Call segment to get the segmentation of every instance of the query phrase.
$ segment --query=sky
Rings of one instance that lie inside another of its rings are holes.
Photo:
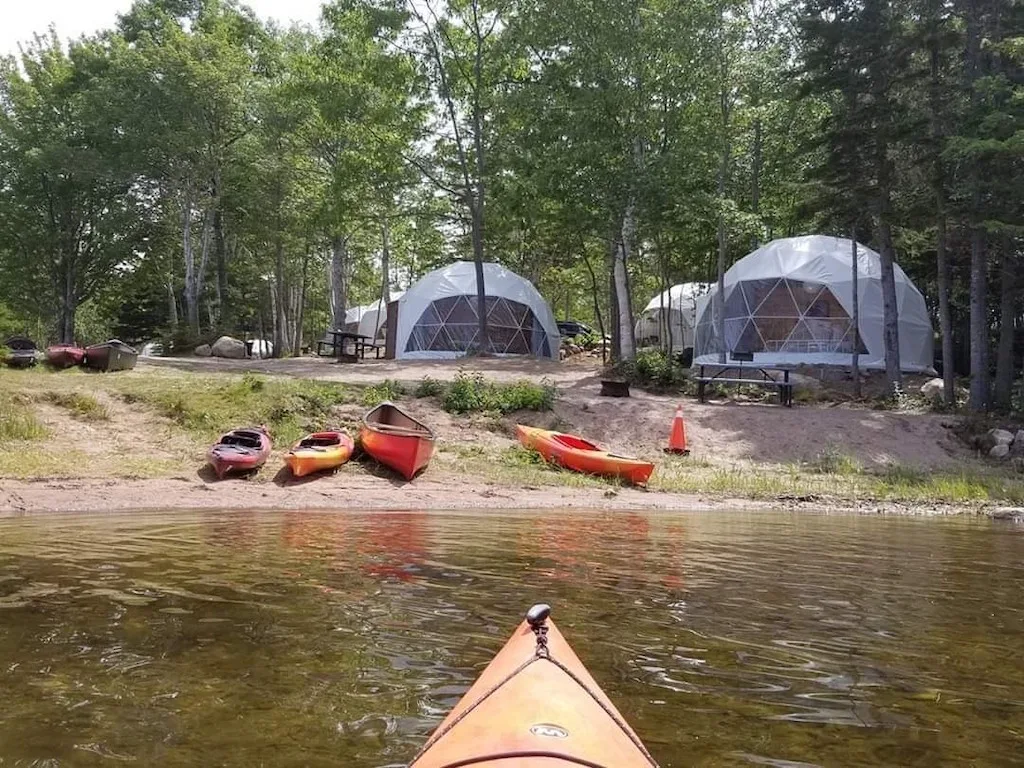
[[[28,41],[37,32],[43,33],[52,22],[55,26],[59,37],[64,40],[110,27],[116,22],[116,14],[125,12],[132,6],[132,0],[0,0],[0,55],[17,53],[18,43]],[[273,18],[286,25],[292,21],[312,23],[318,19],[322,0],[243,0],[242,4],[250,6],[261,18]]]

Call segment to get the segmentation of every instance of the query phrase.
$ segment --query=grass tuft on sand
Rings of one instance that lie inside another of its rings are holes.
[[[49,435],[49,431],[43,423],[36,417],[31,408],[31,401],[22,395],[8,393],[0,391],[0,443],[15,441],[27,441],[43,439]]]
[[[48,391],[42,394],[42,399],[68,411],[76,418],[87,420],[97,420],[108,421],[110,417],[108,409],[93,396],[83,392],[70,392]]]

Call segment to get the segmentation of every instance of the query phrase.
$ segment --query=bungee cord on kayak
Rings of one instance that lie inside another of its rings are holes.
[[[553,655],[549,639],[551,607],[546,604],[536,604],[528,610],[525,621],[464,697],[409,764],[409,768],[459,768],[463,766],[497,766],[500,761],[537,759],[550,766],[551,760],[593,768],[659,768],[644,745],[596,684],[587,683],[588,673],[555,629],[554,635],[564,647],[565,663]],[[526,629],[533,637],[533,652],[492,684],[483,685],[491,673],[498,670],[505,656],[522,657]],[[542,672],[538,681],[522,682],[522,675],[539,661],[548,661],[575,685],[568,686]],[[617,727],[612,731],[603,730],[581,714],[587,700],[596,703],[604,717]],[[507,696],[516,707],[493,704],[494,698],[512,685],[520,685],[522,689]],[[571,710],[574,728],[566,727],[563,720]],[[488,706],[496,710],[491,716],[478,714]],[[533,765],[533,761],[514,763],[524,767]],[[608,752],[621,754],[611,762]],[[467,724],[475,714],[480,722]],[[465,735],[460,738],[458,730],[465,730]]]

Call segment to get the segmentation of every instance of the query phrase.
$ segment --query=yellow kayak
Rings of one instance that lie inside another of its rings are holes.
[[[349,460],[354,449],[354,443],[345,433],[333,431],[311,433],[298,442],[284,455],[284,461],[297,478],[319,471],[337,468]]]

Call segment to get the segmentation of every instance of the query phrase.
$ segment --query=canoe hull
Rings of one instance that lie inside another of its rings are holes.
[[[263,428],[246,428],[226,433],[208,452],[207,459],[219,479],[223,479],[230,472],[242,473],[254,471],[265,464],[271,452],[271,439]],[[240,435],[255,436],[259,446],[233,444],[225,441],[238,438]]]
[[[477,768],[558,768],[583,765],[604,768],[657,768],[638,738],[550,620],[548,620],[547,643],[551,659],[536,659],[536,635],[525,621],[521,625],[431,737],[424,751],[410,764],[410,768],[443,768],[456,765]]]
[[[629,483],[639,485],[646,484],[655,467],[652,463],[632,457],[620,456],[598,449],[587,441],[576,436],[517,424],[517,437],[523,446],[537,451],[547,460],[578,472],[620,479]]]
[[[289,452],[285,454],[284,460],[294,476],[301,477],[320,471],[335,469],[349,460],[354,449],[354,443],[346,434],[338,432],[323,432],[311,434],[296,443]],[[308,446],[309,441],[329,441],[338,441],[332,445]]]
[[[45,355],[48,364],[55,368],[63,369],[82,364],[85,357],[85,349],[69,345],[54,345],[46,349]]]
[[[85,351],[85,365],[92,369],[105,372],[110,372],[134,369],[137,362],[138,354],[134,348],[118,340],[114,339],[107,342],[87,347]]]
[[[383,403],[366,414],[360,433],[360,445],[372,458],[397,472],[407,480],[411,480],[428,465],[434,450],[435,437],[431,430],[391,403]]]

